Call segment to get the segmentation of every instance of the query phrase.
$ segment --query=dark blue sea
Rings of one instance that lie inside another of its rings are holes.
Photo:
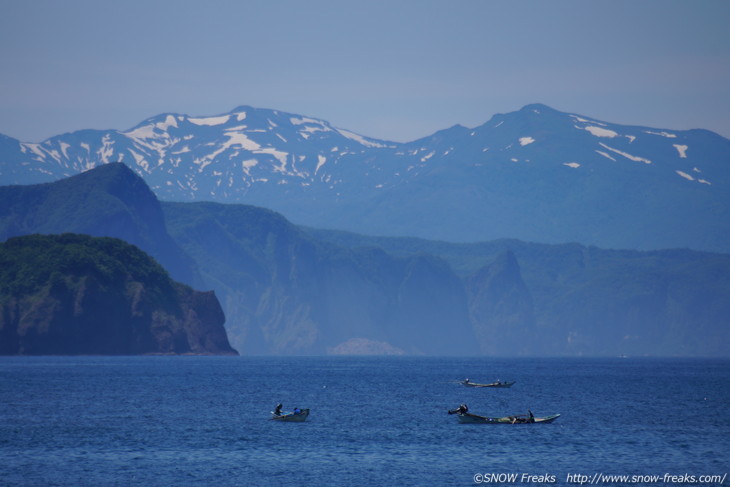
[[[149,356],[143,357],[0,357],[0,486],[447,486],[551,484],[634,485],[730,485],[730,361],[689,359],[558,359],[298,357],[294,358],[248,357]],[[500,416],[526,412],[529,407],[536,415],[562,414],[553,424],[503,425],[465,425],[446,412],[463,402],[476,414]],[[287,408],[312,408],[306,423],[271,422],[269,413],[279,401]],[[476,382],[516,380],[511,389],[471,389],[457,383],[466,377]]]

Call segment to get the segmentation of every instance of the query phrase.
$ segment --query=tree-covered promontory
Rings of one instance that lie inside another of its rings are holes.
[[[12,238],[0,244],[0,354],[114,354],[119,355],[156,353],[169,354],[236,354],[229,344],[223,324],[226,319],[214,292],[200,292],[172,280],[166,271],[152,258],[136,247],[118,239],[74,234],[34,235]]]

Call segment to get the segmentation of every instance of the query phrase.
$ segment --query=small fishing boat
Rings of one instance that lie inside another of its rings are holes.
[[[561,414],[556,414],[544,417],[535,417],[529,414],[524,414],[501,417],[490,417],[478,415],[467,412],[457,412],[458,419],[461,423],[474,424],[519,424],[542,423],[551,423],[558,418]]]
[[[310,412],[310,409],[306,409],[296,410],[292,412],[288,412],[280,414],[276,414],[275,412],[272,412],[271,420],[286,422],[304,422],[307,418]]]
[[[469,387],[483,388],[487,387],[496,388],[508,388],[512,386],[516,381],[496,381],[492,383],[483,384],[479,383],[473,383],[468,378],[461,382],[464,386]]]

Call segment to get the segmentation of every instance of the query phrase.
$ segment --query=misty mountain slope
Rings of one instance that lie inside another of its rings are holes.
[[[151,255],[166,268],[176,280],[198,287],[203,284],[194,263],[168,235],[160,203],[141,178],[123,164],[110,164],[75,176],[51,183],[22,186],[0,186],[0,241],[11,237],[38,233],[43,234],[75,233],[119,238],[139,247]]]
[[[527,286],[522,278],[520,267],[513,253],[508,251],[497,256],[494,262],[481,268],[467,279],[465,285],[468,294],[470,318],[482,352],[488,355],[503,355],[507,354],[526,355],[541,354],[540,343],[534,339],[538,334],[535,321],[533,299]]]
[[[168,258],[182,253],[199,267],[206,289],[214,289],[223,307],[231,343],[245,354],[401,353],[462,356],[481,352],[496,355],[680,355],[725,356],[730,332],[730,255],[684,250],[640,251],[603,249],[575,244],[547,245],[510,239],[472,244],[459,244],[410,238],[385,238],[299,227],[274,211],[250,206],[213,203],[164,203],[160,205],[143,180],[123,165],[112,163],[56,183],[0,188],[0,228],[32,232],[35,227],[50,232],[126,229],[128,238],[142,238]],[[165,247],[174,238],[176,247]]]
[[[680,131],[614,124],[533,104],[511,113],[496,115],[479,127],[469,128],[458,125],[406,144],[368,138],[335,127],[323,120],[284,112],[243,106],[211,118],[168,113],[151,118],[126,131],[87,130],[56,136],[37,144],[22,143],[7,137],[0,139],[0,183],[23,184],[55,180],[109,162],[122,161],[141,175],[160,199],[175,201],[208,201],[246,203],[273,209],[297,224],[389,236],[411,236],[455,242],[469,242],[508,238],[547,243],[575,242],[607,248],[656,249],[682,247],[730,253],[730,140],[705,130]]]
[[[453,355],[476,354],[478,350],[466,310],[466,299],[461,282],[441,259],[427,256],[396,258],[377,248],[348,249],[317,241],[276,213],[256,207],[207,203],[162,203],[172,236],[185,250],[196,259],[205,278],[216,291],[226,311],[228,332],[233,346],[243,353],[309,354],[344,353],[361,338],[380,345],[383,353],[395,350],[410,354]]]
[[[215,289],[225,311],[230,339],[242,352],[260,354],[292,354],[351,353],[353,344],[366,343],[372,353],[380,351],[432,355],[478,353],[466,312],[464,290],[459,280],[442,260],[430,257],[395,258],[378,249],[347,249],[316,241],[276,212],[244,205],[164,203],[164,209],[142,179],[123,164],[109,164],[57,182],[34,185],[0,187],[0,238],[36,233],[84,233],[92,235],[110,235],[136,243],[155,256],[170,272],[191,275],[206,289]],[[170,238],[168,227],[177,241]]]
[[[470,244],[459,244],[410,238],[374,237],[339,231],[306,229],[316,239],[346,247],[378,246],[391,254],[402,258],[425,253],[441,257],[463,280],[468,297],[470,318],[483,351],[491,354],[582,355],[691,355],[726,356],[725,345],[730,339],[730,255],[687,250],[640,251],[603,249],[575,244],[551,245],[531,243],[512,239]]]

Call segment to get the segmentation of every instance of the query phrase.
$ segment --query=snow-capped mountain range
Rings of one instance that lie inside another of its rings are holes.
[[[547,243],[575,242],[606,247],[645,249],[679,247],[730,253],[730,140],[705,130],[680,131],[614,124],[536,104],[511,113],[496,115],[476,129],[458,125],[406,144],[369,138],[331,125],[328,121],[279,111],[242,106],[222,115],[193,117],[181,114],[163,114],[148,119],[129,130],[84,130],[52,137],[40,143],[28,143],[0,135],[0,185],[29,184],[54,181],[109,162],[123,162],[140,174],[161,200],[206,201],[254,204],[279,211],[295,223],[381,235],[413,236],[452,241],[476,241],[507,237]]]

